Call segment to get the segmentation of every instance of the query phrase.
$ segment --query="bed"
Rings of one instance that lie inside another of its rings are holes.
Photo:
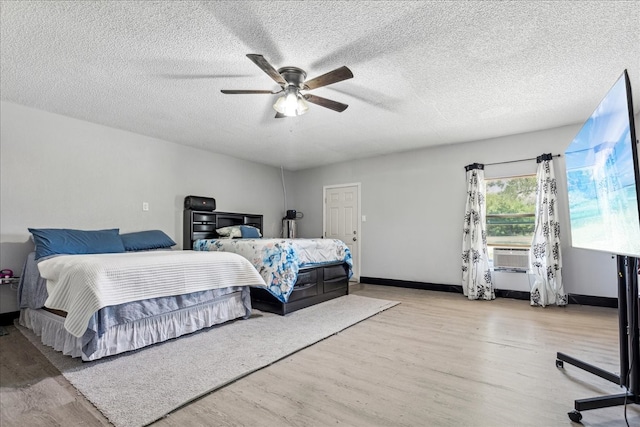
[[[261,275],[267,287],[251,288],[252,306],[257,309],[277,313],[283,315],[334,298],[348,294],[348,281],[352,274],[352,261],[349,249],[342,241],[334,239],[271,239],[253,238],[219,239],[199,239],[194,242],[193,251],[218,251],[236,253],[247,259]]]
[[[341,240],[325,239],[263,239],[263,215],[256,214],[209,211],[185,209],[183,213],[183,246],[184,250],[205,251],[224,251],[237,253],[248,259],[265,280],[266,287],[251,287],[252,308],[284,315],[295,311],[334,298],[348,294],[348,283],[352,273],[352,260],[349,248]]]
[[[117,229],[92,232],[56,229],[30,229],[36,243],[36,251],[30,254],[25,262],[18,290],[20,309],[20,324],[34,331],[45,344],[67,355],[89,361],[137,349],[235,319],[248,318],[251,312],[250,286],[265,286],[263,279],[246,259],[236,254],[171,250],[166,248],[176,244],[163,233],[154,231],[164,242],[158,243],[158,239],[139,238],[145,232],[135,233],[135,238],[127,243],[126,235],[119,235]]]

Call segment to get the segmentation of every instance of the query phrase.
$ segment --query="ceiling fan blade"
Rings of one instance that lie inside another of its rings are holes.
[[[258,54],[247,54],[246,56],[251,60],[277,83],[283,87],[288,84],[286,81],[278,72],[262,55]]]
[[[257,90],[221,90],[222,93],[227,94],[276,94],[282,91]]]
[[[320,87],[325,86],[345,80],[353,78],[353,74],[349,68],[345,66],[339,68],[322,75],[309,80],[304,82],[305,89],[310,90]]]
[[[348,106],[348,105],[324,98],[317,96],[309,94],[302,95],[306,100],[310,102],[335,111],[340,112],[344,111]]]

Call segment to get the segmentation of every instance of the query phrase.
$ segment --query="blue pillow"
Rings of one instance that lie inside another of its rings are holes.
[[[240,225],[242,239],[243,238],[259,238],[262,236],[261,235],[258,229],[252,226],[248,226],[242,225],[241,227]]]
[[[124,245],[126,251],[140,251],[165,248],[169,248],[177,244],[172,239],[163,232],[159,230],[147,230],[149,231],[144,231],[121,234],[120,236]]]
[[[28,228],[29,232],[32,234],[35,245],[35,260],[48,256],[60,254],[86,254],[109,253],[121,253],[126,251],[119,235],[119,229],[99,230],[86,231],[82,230],[66,229],[42,229]]]

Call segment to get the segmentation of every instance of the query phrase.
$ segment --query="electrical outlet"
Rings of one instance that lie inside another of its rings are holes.
[[[143,202],[142,205],[142,210],[145,211],[149,211],[149,203],[147,202]]]

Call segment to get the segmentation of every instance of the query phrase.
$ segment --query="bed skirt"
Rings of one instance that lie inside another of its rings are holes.
[[[104,332],[94,345],[95,350],[90,354],[85,354],[82,343],[82,338],[71,335],[64,327],[64,318],[42,309],[37,310],[26,308],[20,311],[19,323],[32,331],[41,338],[42,343],[72,357],[81,357],[83,361],[90,361],[140,348],[171,339],[235,319],[250,317],[251,311],[249,288],[244,286],[241,291],[233,292],[201,304],[111,327]]]

